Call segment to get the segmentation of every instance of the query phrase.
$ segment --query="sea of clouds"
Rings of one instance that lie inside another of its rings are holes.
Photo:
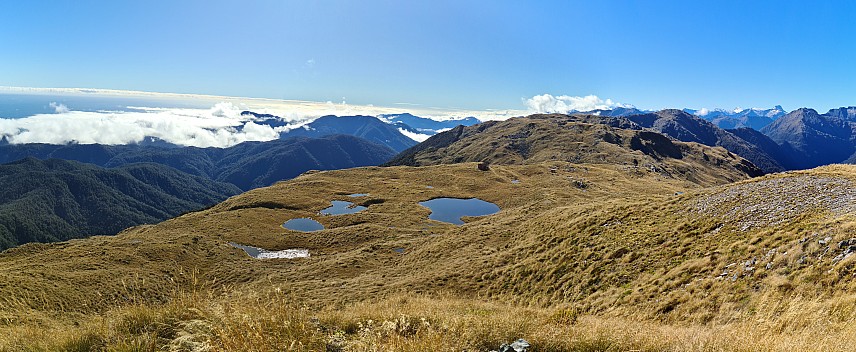
[[[74,111],[61,104],[52,103],[51,106],[56,110],[56,114],[41,114],[19,119],[0,119],[0,135],[12,144],[27,143],[65,144],[70,143],[90,144],[94,143],[115,145],[139,143],[147,137],[154,137],[176,145],[203,147],[227,147],[247,141],[266,141],[278,138],[279,133],[306,123],[299,120],[285,126],[273,127],[262,124],[253,116],[241,116],[242,109],[230,102],[216,103],[211,109],[187,109],[135,108],[139,111],[108,111],[94,112]]]
[[[471,111],[413,107],[407,109],[347,104],[343,99],[342,103],[233,98],[223,97],[223,101],[211,101],[212,107],[207,109],[140,107],[128,107],[127,111],[77,111],[54,101],[49,106],[56,112],[14,119],[0,118],[0,139],[13,144],[33,143],[64,144],[70,143],[119,145],[140,143],[150,136],[176,145],[202,147],[229,147],[246,141],[267,141],[279,138],[282,132],[301,127],[318,117],[325,115],[349,116],[354,115],[378,116],[382,114],[400,113],[408,110],[417,115],[438,120],[468,116],[474,116],[483,121],[492,120],[502,120],[531,113],[564,113],[633,106],[599,98],[595,95],[577,96],[541,94],[522,100],[527,110],[493,110]],[[276,128],[253,116],[240,114],[247,110],[281,116]],[[421,142],[430,136],[401,130],[402,134]],[[110,91],[109,94],[126,94],[118,91]]]

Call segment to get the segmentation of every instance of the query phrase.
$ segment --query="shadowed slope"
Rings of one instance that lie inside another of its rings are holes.
[[[807,168],[834,163],[843,162],[856,152],[856,119],[847,113],[848,109],[836,109],[822,115],[811,109],[802,108],[788,114],[763,128],[761,132],[768,136],[778,144],[796,151],[800,162],[798,167]]]
[[[718,127],[710,122],[685,112],[678,110],[671,109],[649,114],[629,116],[628,119],[642,126],[666,135],[680,141],[700,143],[709,146],[719,146],[750,161],[766,173],[785,171],[782,164],[764,150],[753,144],[748,142],[729,132]]]
[[[214,204],[240,192],[235,186],[190,175],[165,166],[154,164],[132,164],[114,169],[106,169],[82,163],[52,159],[44,161],[29,158],[13,163],[0,165],[0,245],[2,249],[24,243],[58,241],[95,234],[114,234],[130,226],[161,221],[185,212]]]
[[[396,126],[384,122],[375,117],[369,116],[334,116],[330,115],[320,117],[303,127],[290,130],[281,134],[281,138],[293,137],[294,136],[317,137],[338,134],[344,134],[362,138],[372,142],[386,146],[398,152],[417,144],[417,142],[411,139],[400,132]]]
[[[395,152],[387,147],[357,137],[345,135],[330,135],[319,138],[295,137],[265,142],[247,142],[228,148],[201,148],[191,147],[167,148],[136,145],[54,145],[40,144],[0,145],[0,160],[11,161],[26,157],[33,157],[41,159],[54,158],[81,161],[107,167],[117,167],[133,163],[146,162],[163,164],[191,174],[223,182],[230,182],[245,190],[269,185],[274,182],[290,178],[312,169],[327,170],[381,164],[394,156]]]

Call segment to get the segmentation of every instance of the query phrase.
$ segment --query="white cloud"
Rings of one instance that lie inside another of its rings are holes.
[[[67,106],[63,104],[54,102],[50,102],[49,106],[54,109],[56,113],[60,114],[69,112],[69,110]]]
[[[710,110],[706,108],[702,108],[697,111],[696,110],[696,115],[699,116],[705,116],[709,114],[710,112]]]
[[[214,105],[210,110],[210,115],[217,117],[233,117],[240,116],[241,111],[238,107],[231,103],[221,102]]]
[[[422,134],[411,132],[401,128],[398,128],[399,132],[411,139],[418,142],[422,142],[426,140],[431,137],[430,135]]]
[[[350,104],[345,100],[326,102],[184,94],[78,88],[46,88],[0,87],[0,93],[74,96],[124,98],[144,98],[148,100],[187,102],[210,104],[208,109],[167,108],[162,106],[140,106],[129,101],[127,109],[133,112],[111,111],[90,112],[64,111],[51,115],[55,118],[62,116],[64,120],[50,120],[62,124],[72,118],[77,124],[90,123],[106,119],[113,127],[121,121],[137,121],[124,127],[148,126],[145,121],[151,118],[155,120],[152,128],[178,128],[166,125],[162,120],[171,121],[180,126],[191,125],[198,129],[197,122],[204,125],[214,121],[228,120],[227,125],[241,132],[243,124],[249,121],[260,122],[253,118],[238,116],[240,111],[247,110],[280,116],[289,126],[274,128],[278,132],[298,127],[320,116],[329,115],[345,116],[356,115],[376,116],[397,114],[408,112],[418,116],[441,121],[472,116],[482,121],[501,120],[532,113],[522,109],[492,109],[474,110],[443,107],[391,104],[387,106]],[[75,137],[74,133],[59,131],[57,137],[35,132],[34,123],[51,124],[44,121],[47,117],[29,117],[17,122],[0,119],[0,135],[18,136],[17,127],[27,128],[30,133],[27,140],[40,141],[47,143],[64,143],[70,140],[80,141],[94,138],[95,132],[79,131],[81,137]],[[208,138],[203,135],[211,130],[197,133],[194,140],[186,142],[178,140],[173,143],[185,145],[202,145]],[[222,140],[216,139],[218,145],[243,138],[261,138],[255,135]],[[120,138],[109,138],[123,141],[133,139],[127,136]],[[136,132],[130,130],[125,133],[129,136]],[[24,143],[25,138],[21,136],[18,143]]]
[[[168,142],[180,145],[203,147],[227,147],[247,141],[266,141],[278,138],[280,131],[289,129],[290,126],[274,128],[251,121],[252,117],[240,115],[241,110],[231,103],[219,103],[210,109],[152,109],[141,112],[97,112],[63,111],[56,107],[58,114],[43,114],[17,119],[0,119],[0,136],[5,136],[10,143],[37,143],[64,144],[74,142],[84,144],[129,144],[138,143],[148,136],[156,137]]]
[[[576,111],[580,111],[605,110],[619,107],[632,108],[633,106],[629,104],[616,103],[609,99],[604,100],[594,95],[583,96],[585,97],[563,95],[559,96],[554,96],[547,94],[537,95],[524,101],[529,111],[536,113],[566,113]]]

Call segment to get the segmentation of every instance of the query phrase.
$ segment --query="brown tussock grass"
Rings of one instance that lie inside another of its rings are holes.
[[[119,308],[99,316],[62,324],[55,320],[51,325],[38,327],[14,325],[0,326],[0,351],[102,350],[115,351],[392,351],[434,350],[443,351],[485,351],[519,338],[525,338],[532,343],[536,351],[845,351],[856,342],[856,295],[827,299],[764,297],[754,312],[724,324],[672,324],[636,317],[631,313],[610,316],[583,315],[570,306],[543,308],[523,307],[496,302],[438,296],[404,295],[340,306],[308,307],[280,290],[270,288],[261,293],[243,293],[217,297],[210,295],[184,294],[164,305],[136,305]]]

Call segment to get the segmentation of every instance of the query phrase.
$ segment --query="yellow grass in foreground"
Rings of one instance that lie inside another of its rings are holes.
[[[0,254],[0,351],[414,351],[485,351],[522,337],[540,351],[842,351],[856,345],[856,256],[844,257],[856,227],[851,194],[856,177],[853,165],[774,175],[704,190],[653,174],[626,173],[621,167],[547,163],[534,165],[492,167],[490,174],[477,171],[474,164],[415,168],[368,168],[310,174],[233,198],[217,206],[156,225],[133,228],[119,235],[51,244],[26,245]],[[439,196],[478,197],[499,204],[504,211],[459,227],[431,223],[416,202]],[[283,219],[310,215],[352,192],[370,193],[370,211],[322,220],[330,227],[320,236],[287,232],[280,227]],[[259,261],[228,245],[232,241],[271,249],[310,248],[314,256],[305,260]],[[585,189],[569,185],[571,180],[585,180]],[[394,248],[407,248],[406,255],[395,254]]]
[[[288,294],[269,288],[266,293],[216,297],[198,292],[181,295],[168,304],[160,306],[126,306],[95,317],[59,313],[44,320],[46,325],[5,323],[0,329],[0,351],[159,351],[418,351],[485,351],[522,337],[533,343],[533,351],[843,351],[856,344],[856,295],[831,301],[790,299],[787,304],[775,297],[766,297],[759,311],[725,324],[675,326],[632,317],[578,316],[572,307],[531,308],[447,297],[417,297],[399,296],[341,307],[333,306],[314,308],[299,305]]]

